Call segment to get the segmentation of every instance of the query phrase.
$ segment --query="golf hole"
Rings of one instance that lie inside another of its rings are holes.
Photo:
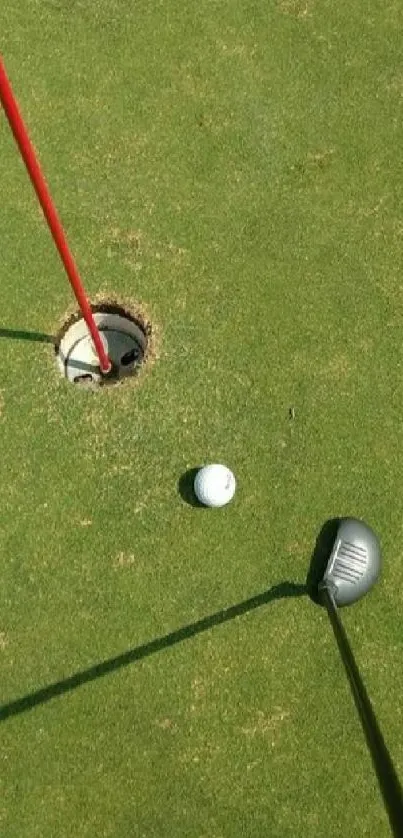
[[[102,303],[91,306],[102,342],[112,364],[112,371],[106,376],[102,374],[97,354],[86,323],[81,314],[77,313],[69,318],[59,334],[56,344],[56,357],[59,370],[63,377],[78,386],[93,388],[114,384],[137,375],[142,365],[146,362],[149,353],[151,336],[151,324],[139,313],[132,313],[117,303]]]

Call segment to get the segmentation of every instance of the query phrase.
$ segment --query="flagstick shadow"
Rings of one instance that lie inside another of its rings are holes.
[[[56,346],[56,338],[50,335],[44,333],[13,329],[4,328],[0,327],[0,338],[4,338],[22,340],[26,340],[34,342],[50,343]]]
[[[275,600],[306,595],[306,585],[287,582],[283,582],[262,593],[222,610],[147,643],[136,647],[120,655],[113,657],[47,686],[6,704],[0,707],[0,721],[4,721],[9,718],[25,712],[97,679],[193,637],[248,613]]]

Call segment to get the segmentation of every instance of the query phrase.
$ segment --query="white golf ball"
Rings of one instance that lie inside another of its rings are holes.
[[[211,464],[205,466],[199,470],[195,478],[194,487],[195,493],[199,501],[205,505],[211,507],[221,507],[230,502],[234,495],[236,487],[236,482],[235,477],[231,470],[222,464]]]

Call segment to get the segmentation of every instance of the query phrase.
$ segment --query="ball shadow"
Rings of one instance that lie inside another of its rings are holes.
[[[178,491],[182,499],[189,505],[196,508],[205,508],[203,504],[198,499],[194,490],[194,481],[197,474],[201,467],[195,467],[182,474],[178,482]]]
[[[326,521],[319,532],[311,558],[306,581],[306,587],[307,593],[312,601],[316,604],[321,604],[318,589],[318,584],[322,581],[327,565],[331,551],[333,547],[337,532],[341,518],[333,518]]]

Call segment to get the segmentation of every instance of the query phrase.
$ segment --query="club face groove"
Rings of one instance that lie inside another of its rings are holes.
[[[340,606],[351,604],[366,594],[375,583],[379,575],[381,567],[381,554],[378,538],[369,526],[360,520],[351,518],[343,518],[340,522],[334,543],[321,586],[331,587],[336,604]]]

